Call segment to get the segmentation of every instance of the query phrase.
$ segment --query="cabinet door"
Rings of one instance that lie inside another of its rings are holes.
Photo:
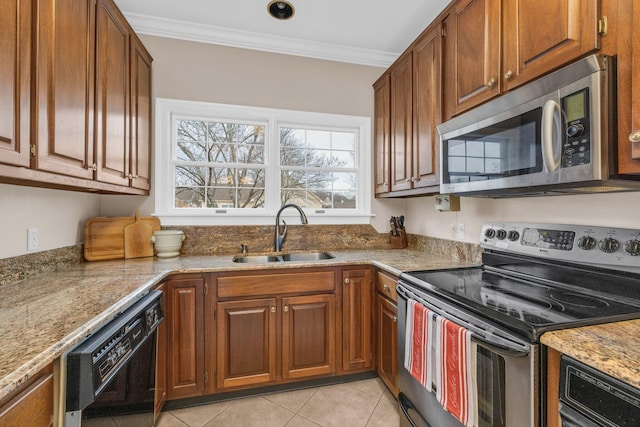
[[[598,0],[505,0],[504,37],[504,90],[509,90],[576,59],[591,51],[599,48],[600,40],[598,33]]]
[[[501,0],[461,0],[454,6],[446,20],[446,75],[445,98],[448,104],[447,114],[453,116],[496,96],[500,93],[500,50]]]
[[[30,426],[47,427],[53,425],[54,407],[54,386],[53,369],[50,365],[41,373],[39,378],[16,396],[4,405],[0,407],[0,425],[7,427],[17,427]]]
[[[30,109],[31,19],[31,0],[7,0],[0,3],[0,77],[0,112],[0,162],[23,167],[28,167],[30,163],[29,139]]]
[[[374,86],[374,157],[374,188],[375,194],[387,193],[390,189],[390,88],[390,79],[389,74],[385,74]]]
[[[441,49],[442,39],[440,26],[436,26],[433,30],[429,31],[419,39],[413,50],[413,127],[413,149],[412,174],[413,188],[433,187],[436,193],[439,187],[438,162],[439,143],[436,127],[441,121],[441,112],[442,108],[441,97],[441,63]]]
[[[342,363],[344,371],[357,369],[370,368],[372,360],[371,347],[371,304],[372,286],[370,269],[359,269],[357,270],[344,270],[343,275],[342,291],[343,303],[343,359]]]
[[[35,100],[36,118],[36,136],[37,154],[35,165],[40,170],[89,179],[93,178],[94,151],[93,141],[94,97],[95,3],[90,1],[66,0],[37,0],[36,61],[37,80]]]
[[[99,0],[97,5],[96,76],[96,162],[97,166],[96,179],[102,182],[129,186],[129,28],[125,20],[115,5],[109,0]]]
[[[204,291],[205,281],[203,277],[184,279],[175,279],[167,282],[167,290],[165,302],[167,309],[165,316],[167,331],[167,392],[169,398],[184,397],[198,395],[204,390],[205,382],[204,355]]]
[[[397,376],[397,364],[398,342],[397,319],[397,306],[381,295],[377,295],[377,370],[380,377],[394,395],[396,397],[398,393]]]
[[[335,342],[336,338],[335,295],[314,295],[308,296],[286,297],[282,299],[282,379],[295,379],[325,374],[330,374],[336,372],[336,357]]]
[[[218,388],[225,388],[273,382],[276,378],[276,298],[271,298],[251,300],[222,302],[217,303],[217,380],[216,384]]]
[[[155,405],[154,414],[157,419],[167,398],[167,326],[168,320],[166,319],[158,325],[157,334],[156,372],[155,381]],[[168,315],[167,306],[167,287],[165,283],[163,283],[156,288],[163,293],[163,309],[166,317]]]
[[[145,190],[150,190],[150,175],[151,137],[151,66],[152,58],[136,36],[131,36],[131,68],[130,72],[131,108],[131,145],[130,150],[131,186],[137,188]]]
[[[412,166],[411,161],[412,153],[412,58],[410,53],[394,64],[390,72],[391,98],[391,172],[391,191],[411,189],[411,180]]]

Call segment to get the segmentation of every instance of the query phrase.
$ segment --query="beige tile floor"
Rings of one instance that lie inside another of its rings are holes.
[[[363,427],[395,427],[399,425],[399,414],[396,401],[379,378],[374,378],[354,382],[243,398],[183,409],[162,412],[156,424],[157,427],[305,427],[332,427],[336,426]]]

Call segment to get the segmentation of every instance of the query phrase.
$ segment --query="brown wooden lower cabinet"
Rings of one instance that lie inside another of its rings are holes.
[[[397,377],[397,363],[398,345],[397,322],[397,306],[386,298],[378,295],[377,300],[377,371],[379,376],[396,397],[398,392]]]
[[[334,294],[316,295],[288,297],[282,299],[282,379],[297,379],[326,374],[332,374],[336,372],[336,307]]]
[[[217,305],[217,378],[216,385],[219,389],[268,383],[276,379],[276,297],[251,300],[220,302]]]
[[[54,402],[54,390],[53,367],[49,366],[39,373],[34,381],[7,402],[0,406],[0,426],[7,427],[22,427],[26,426],[43,427],[53,426]]]
[[[383,272],[377,271],[376,284],[377,291],[376,300],[376,356],[376,366],[378,375],[396,397],[398,393],[397,375],[398,351],[397,308],[397,296],[396,289],[397,279]]]
[[[371,330],[372,319],[371,315],[372,305],[372,293],[371,268],[345,269],[342,275],[342,318],[343,326],[342,343],[343,347],[342,354],[342,367],[345,372],[356,370],[362,370],[371,369],[373,356],[371,348]]]
[[[336,324],[335,319],[335,294],[323,294],[321,295],[287,296],[250,300],[217,302],[217,388],[243,387],[271,383],[281,378],[285,380],[301,379],[326,374],[332,374],[336,372],[335,349]],[[281,361],[279,370],[277,360]]]
[[[165,318],[167,333],[167,392],[168,398],[175,398],[201,395],[204,390],[206,384],[205,366],[204,319],[205,277],[198,275],[174,278],[166,282],[165,305],[166,309]]]

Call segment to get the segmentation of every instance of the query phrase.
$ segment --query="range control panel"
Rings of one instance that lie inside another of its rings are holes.
[[[627,271],[640,272],[640,230],[593,226],[550,224],[507,223],[487,223],[482,228],[480,239],[481,246],[485,248],[564,261],[593,265],[602,265],[603,267]]]

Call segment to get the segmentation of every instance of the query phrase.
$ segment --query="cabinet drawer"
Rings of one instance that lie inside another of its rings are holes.
[[[8,427],[35,426],[49,426],[53,425],[53,418],[54,390],[52,368],[48,367],[36,381],[0,408],[0,425]]]
[[[397,294],[396,290],[397,280],[396,278],[378,270],[377,275],[376,284],[378,292],[395,302],[397,302]]]
[[[263,274],[221,277],[217,277],[217,294],[219,298],[244,297],[262,295],[271,295],[312,292],[331,292],[335,290],[335,273],[332,271],[320,271],[319,272],[272,274]]]

